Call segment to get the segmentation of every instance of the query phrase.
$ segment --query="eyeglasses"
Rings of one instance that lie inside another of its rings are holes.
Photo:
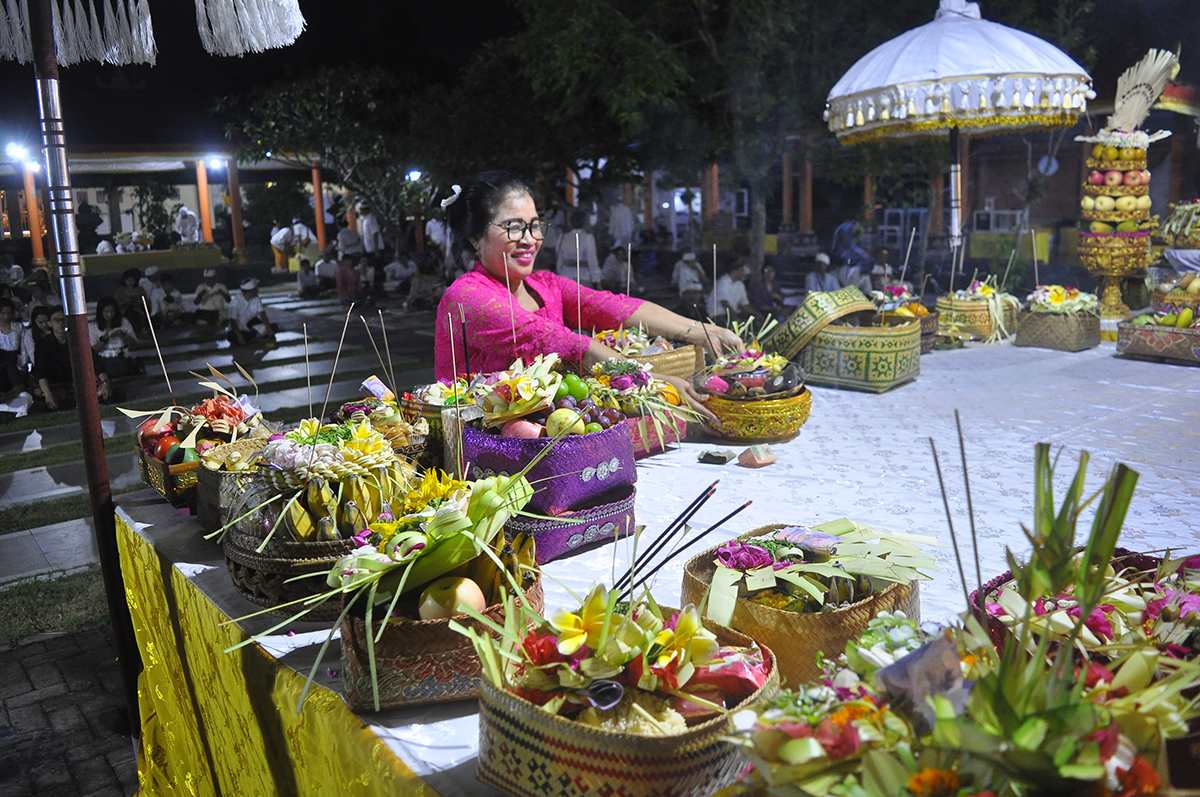
[[[516,220],[512,220],[501,223],[492,223],[492,225],[504,230],[509,240],[515,242],[522,240],[527,230],[534,240],[543,240],[547,231],[550,227],[549,223],[539,219],[534,219],[527,223]]]

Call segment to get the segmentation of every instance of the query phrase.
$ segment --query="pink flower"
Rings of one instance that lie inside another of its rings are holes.
[[[1005,615],[1006,613],[1000,604],[996,603],[985,603],[985,607],[989,615],[997,617]]]
[[[1147,621],[1156,620],[1165,606],[1172,603],[1178,607],[1180,617],[1192,611],[1200,611],[1200,595],[1178,591],[1163,587],[1163,593],[1165,597],[1156,599],[1148,602],[1145,617]]]
[[[1200,556],[1193,556],[1184,560],[1179,569],[1194,570],[1200,570]]]
[[[820,724],[814,736],[824,749],[828,757],[832,760],[837,760],[855,753],[861,745],[857,730],[853,724],[849,722],[839,730],[835,724],[827,717]]]
[[[609,386],[618,391],[626,391],[633,387],[634,383],[634,376],[626,374],[622,374],[612,378]]]
[[[1105,604],[1096,607],[1085,621],[1084,626],[1102,641],[1112,641],[1113,631],[1111,622],[1107,616],[1116,607]],[[1076,606],[1067,610],[1068,615],[1076,619],[1081,616],[1080,608]]]
[[[784,721],[776,724],[767,724],[757,723],[756,728],[760,730],[776,730],[784,733],[792,738],[805,738],[813,736],[812,728],[806,723],[788,721]]]
[[[732,542],[720,547],[717,552],[718,561],[724,567],[743,572],[776,565],[774,558],[767,549],[744,542]]]

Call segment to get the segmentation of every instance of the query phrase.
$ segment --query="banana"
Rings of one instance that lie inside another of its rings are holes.
[[[317,476],[309,480],[306,490],[305,497],[309,511],[314,518],[329,517],[333,519],[336,515],[336,502],[332,490],[324,479]]]
[[[341,504],[339,521],[337,527],[343,537],[353,537],[369,525],[362,511],[354,500],[346,500]]]
[[[511,543],[515,551],[519,575],[518,580],[524,590],[530,588],[537,579],[536,544],[533,535],[523,532],[519,532]]]
[[[373,501],[362,478],[355,475],[351,475],[342,480],[343,490],[341,505],[345,507],[348,503],[354,503],[365,518],[374,519],[375,515],[372,508],[378,504]]]
[[[289,501],[285,509],[283,524],[297,541],[307,541],[312,539],[317,531],[317,527],[312,517],[302,504],[299,494],[294,499]]]
[[[316,535],[316,539],[320,541],[337,541],[339,537],[334,521],[329,517],[324,515],[320,520]]]

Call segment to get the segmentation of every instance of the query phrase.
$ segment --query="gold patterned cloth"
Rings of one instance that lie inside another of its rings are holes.
[[[223,651],[261,628],[254,623],[225,624],[229,618],[205,592],[230,580],[222,568],[175,565],[168,540],[158,541],[166,550],[159,550],[128,512],[146,492],[123,500],[116,519],[120,559],[137,642],[145,666],[138,682],[141,734],[139,761],[140,797],[182,796],[191,797],[273,797],[277,795],[436,795],[374,732],[352,713],[338,693],[314,685],[300,714],[295,711],[305,680],[303,675],[259,646],[250,645],[228,654]],[[160,500],[147,499],[143,505],[156,518],[164,516],[150,501],[168,509]],[[300,624],[307,630],[321,627],[315,624]],[[247,614],[257,608],[246,603]]]

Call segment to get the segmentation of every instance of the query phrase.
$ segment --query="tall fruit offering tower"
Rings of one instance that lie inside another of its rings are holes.
[[[1102,279],[1101,311],[1104,318],[1126,318],[1131,313],[1120,296],[1120,278],[1145,268],[1151,256],[1150,230],[1156,225],[1150,214],[1149,184],[1151,177],[1146,161],[1149,144],[1171,135],[1169,130],[1150,134],[1138,129],[1170,79],[1178,70],[1178,58],[1170,51],[1152,50],[1141,61],[1122,75],[1118,82],[1114,114],[1109,117],[1107,126],[1096,135],[1075,139],[1093,144],[1081,201],[1081,237],[1079,253],[1082,264]]]

